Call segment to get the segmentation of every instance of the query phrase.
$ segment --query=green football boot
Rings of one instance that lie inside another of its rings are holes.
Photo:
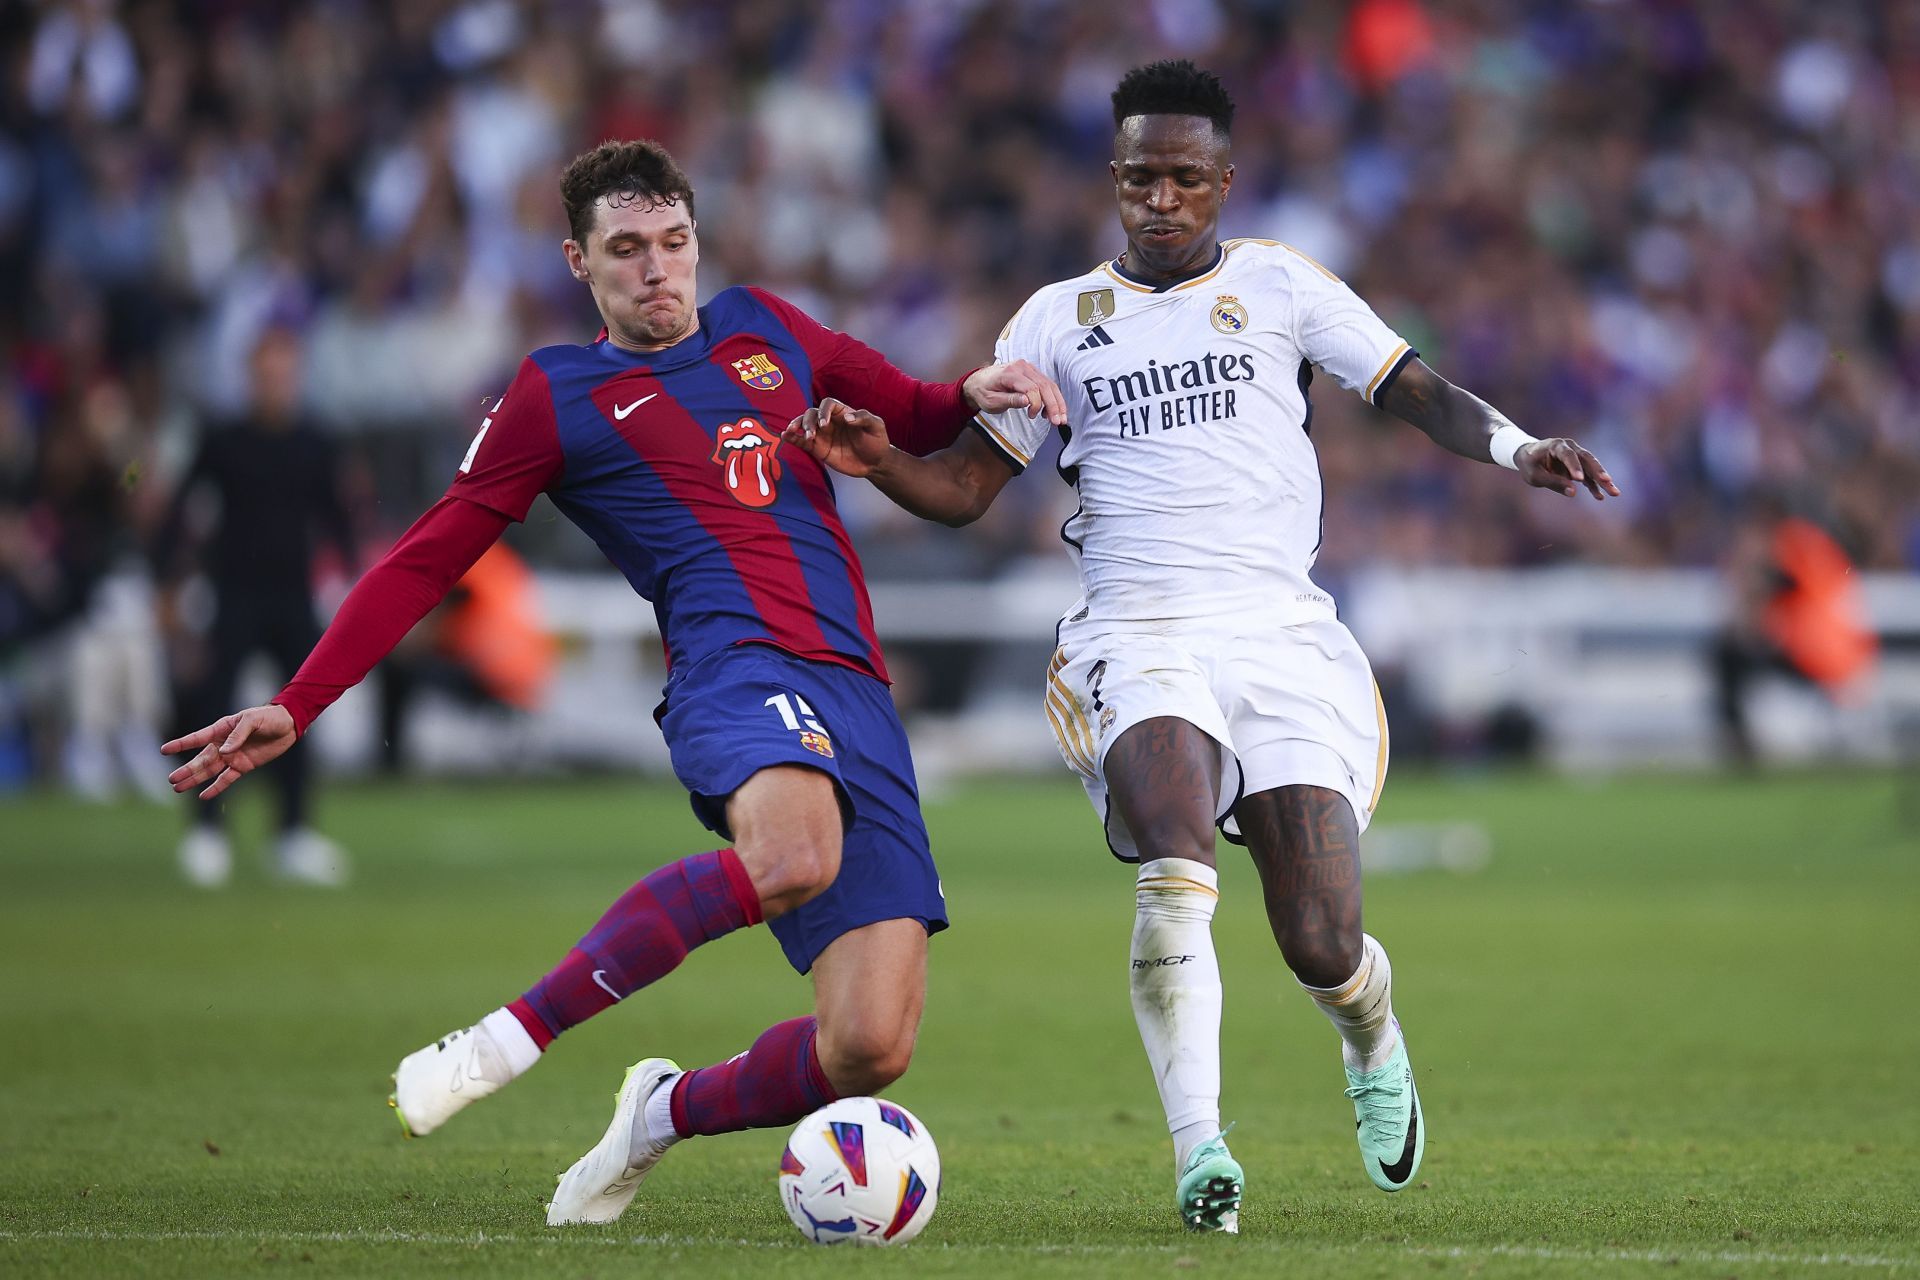
[[[1177,1207],[1183,1223],[1192,1231],[1216,1231],[1236,1235],[1243,1187],[1243,1169],[1230,1153],[1223,1134],[1199,1145],[1190,1152],[1180,1172],[1177,1187]]]
[[[1362,1073],[1346,1068],[1349,1085],[1344,1094],[1354,1102],[1358,1143],[1366,1172],[1377,1187],[1386,1192],[1396,1192],[1409,1184],[1417,1173],[1424,1150],[1426,1134],[1422,1124],[1417,1093],[1403,1034],[1389,1061],[1376,1070]]]

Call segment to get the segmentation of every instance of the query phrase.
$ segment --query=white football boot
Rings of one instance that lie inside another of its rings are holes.
[[[644,1124],[636,1125],[637,1115],[655,1089],[681,1073],[677,1064],[665,1058],[648,1058],[630,1067],[617,1094],[615,1115],[602,1139],[560,1178],[546,1217],[550,1226],[578,1223],[607,1223],[616,1220],[629,1205],[639,1184],[663,1156],[668,1147],[646,1138]]]
[[[180,872],[189,884],[206,889],[225,887],[231,877],[233,858],[230,841],[221,829],[195,824],[182,838],[177,850],[177,861]]]
[[[483,1022],[454,1032],[402,1059],[393,1077],[394,1090],[389,1100],[407,1137],[419,1137],[431,1133],[461,1109],[498,1091],[519,1074]]]
[[[330,888],[344,887],[350,876],[350,862],[344,850],[334,842],[309,828],[301,827],[286,831],[277,839],[274,850],[274,869],[279,878],[287,882]]]

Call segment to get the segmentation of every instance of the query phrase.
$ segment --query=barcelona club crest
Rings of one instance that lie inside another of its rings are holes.
[[[732,366],[746,385],[757,390],[771,391],[781,386],[784,379],[783,372],[764,351],[732,362]]]
[[[1213,327],[1225,334],[1239,334],[1246,329],[1246,307],[1242,307],[1239,299],[1231,294],[1222,294],[1213,300]]]
[[[800,742],[802,746],[818,755],[828,758],[833,758],[834,754],[830,740],[824,732],[805,731],[800,734]]]
[[[1210,316],[1212,325],[1220,332],[1231,335],[1243,332],[1250,322],[1248,312],[1234,295],[1218,295]]]

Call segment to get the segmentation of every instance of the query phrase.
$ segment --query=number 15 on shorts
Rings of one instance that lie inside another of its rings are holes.
[[[834,753],[829,734],[825,728],[816,718],[813,710],[801,696],[780,693],[767,698],[763,705],[775,709],[788,729],[799,733],[801,746],[821,756],[832,759]]]

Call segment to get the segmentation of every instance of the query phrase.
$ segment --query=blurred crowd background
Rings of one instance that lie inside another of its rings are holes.
[[[1315,423],[1329,495],[1320,576],[1333,588],[1367,565],[1716,565],[1759,510],[1799,512],[1869,569],[1912,569],[1920,543],[1920,5],[1841,0],[1355,0],[1006,0],[552,0],[339,0],[269,6],[230,0],[30,0],[0,9],[0,779],[56,772],[90,789],[142,753],[209,661],[193,534],[217,519],[174,498],[203,438],[279,395],[262,378],[293,379],[297,415],[328,441],[347,533],[315,541],[317,589],[333,595],[443,489],[481,414],[528,348],[596,333],[590,298],[563,270],[557,172],[604,137],[655,137],[678,155],[699,191],[703,295],[740,281],[766,285],[925,377],[950,377],[988,358],[996,331],[1032,290],[1120,251],[1107,161],[1112,84],[1136,62],[1185,55],[1222,74],[1239,104],[1225,233],[1286,239],[1345,277],[1440,370],[1539,435],[1574,434],[1606,460],[1628,496],[1602,507],[1531,496],[1494,468],[1466,466],[1324,383]],[[1039,465],[967,536],[916,524],[856,486],[841,487],[873,579],[985,579],[1057,558],[1070,492]],[[591,567],[596,553],[543,506],[512,543],[535,566]],[[279,355],[268,375],[256,355],[269,335]]]

